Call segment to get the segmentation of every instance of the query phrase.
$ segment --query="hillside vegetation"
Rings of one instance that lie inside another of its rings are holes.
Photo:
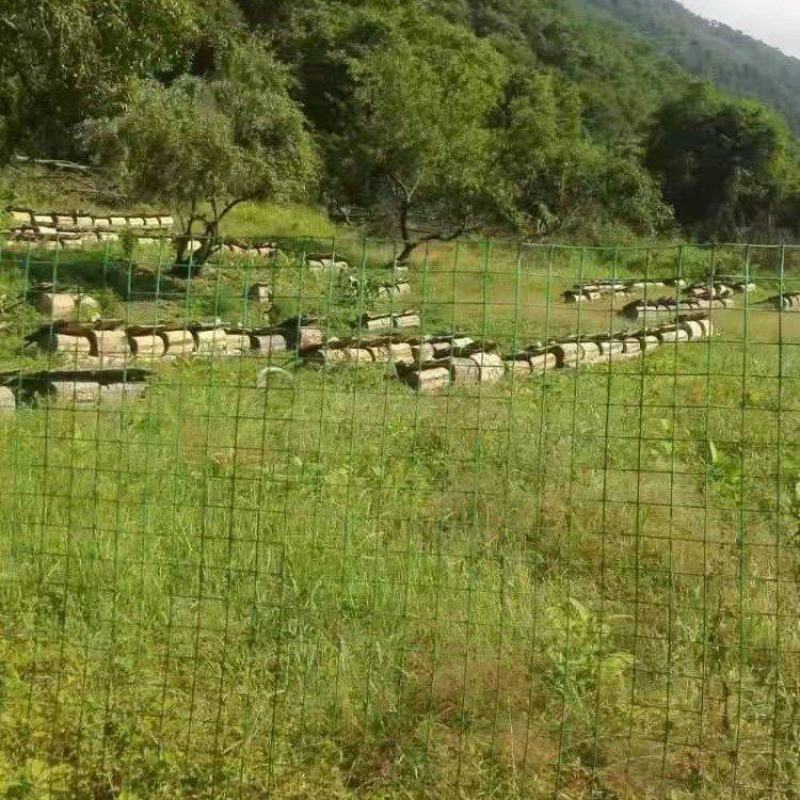
[[[600,12],[628,29],[643,35],[661,52],[671,57],[694,75],[712,81],[722,88],[737,96],[757,99],[779,111],[789,122],[795,133],[800,132],[800,100],[797,95],[800,84],[800,60],[786,55],[780,51],[726,25],[704,19],[688,10],[675,0],[578,0],[581,7]]]
[[[402,238],[401,262],[427,241],[452,239],[476,231],[509,233],[538,240],[576,238],[608,242],[684,234],[706,240],[788,240],[796,235],[799,151],[782,118],[755,103],[734,100],[709,86],[699,86],[671,60],[657,54],[644,41],[555,0],[415,0],[401,4],[379,0],[291,0],[248,2],[229,0],[123,0],[112,5],[96,0],[12,0],[4,6],[0,28],[0,151],[88,159],[104,169],[130,203],[165,204],[180,213],[186,236],[178,241],[177,260],[186,258],[186,241],[199,234],[213,242],[224,231],[227,217],[243,202],[320,199],[341,218]]]

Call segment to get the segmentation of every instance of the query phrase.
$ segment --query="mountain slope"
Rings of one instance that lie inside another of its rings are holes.
[[[722,24],[706,20],[688,10],[674,0],[573,0],[578,6],[605,17],[611,17],[619,24],[646,37],[663,53],[672,57],[694,75],[709,80],[735,95],[757,99],[783,114],[795,132],[800,134],[800,60],[785,55],[781,51]]]

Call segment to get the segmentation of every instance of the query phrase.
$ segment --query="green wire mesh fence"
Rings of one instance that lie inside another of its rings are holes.
[[[295,240],[229,246],[206,261],[177,265],[165,244],[50,251],[16,243],[2,249],[0,362],[0,794],[12,798],[502,797],[507,798],[796,797],[800,786],[800,386],[800,249],[753,247],[578,248],[487,242],[428,244],[399,266],[396,242]]]

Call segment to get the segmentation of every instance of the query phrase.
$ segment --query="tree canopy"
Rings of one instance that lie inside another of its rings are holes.
[[[305,197],[340,207],[362,207],[371,227],[401,236],[407,254],[425,238],[447,238],[482,225],[529,237],[652,236],[682,232],[704,238],[797,235],[799,148],[781,119],[757,103],[736,100],[706,85],[699,88],[675,62],[655,51],[641,38],[557,0],[199,0],[7,0],[0,17],[0,158],[16,152],[45,157],[93,158],[112,169],[133,197],[176,205],[186,218],[186,239],[199,232],[215,238],[227,208],[245,198]]]

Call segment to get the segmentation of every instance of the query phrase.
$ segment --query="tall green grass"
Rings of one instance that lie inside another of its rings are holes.
[[[379,366],[273,375],[257,389],[258,359],[158,365],[147,399],[117,407],[75,408],[43,405],[0,419],[0,795],[12,798],[186,798],[633,797],[791,796],[798,783],[798,498],[798,330],[791,316],[760,309],[721,312],[713,340],[662,348],[639,362],[569,371],[428,397],[413,394]],[[455,325],[512,346],[537,337],[620,324],[610,303],[590,311],[559,306],[557,295],[589,269],[600,275],[609,261],[544,251],[527,264],[469,245],[465,254],[433,249],[411,269],[412,297],[430,329]],[[259,269],[238,264],[212,269],[187,288],[190,299],[126,297],[111,288],[110,309],[140,316],[220,311],[223,289],[236,302],[225,313],[253,314],[243,293]],[[281,311],[326,312],[342,332],[366,303],[339,295],[332,277],[275,269]],[[29,353],[24,364],[42,366],[44,357]],[[4,280],[25,281],[18,268]]]

